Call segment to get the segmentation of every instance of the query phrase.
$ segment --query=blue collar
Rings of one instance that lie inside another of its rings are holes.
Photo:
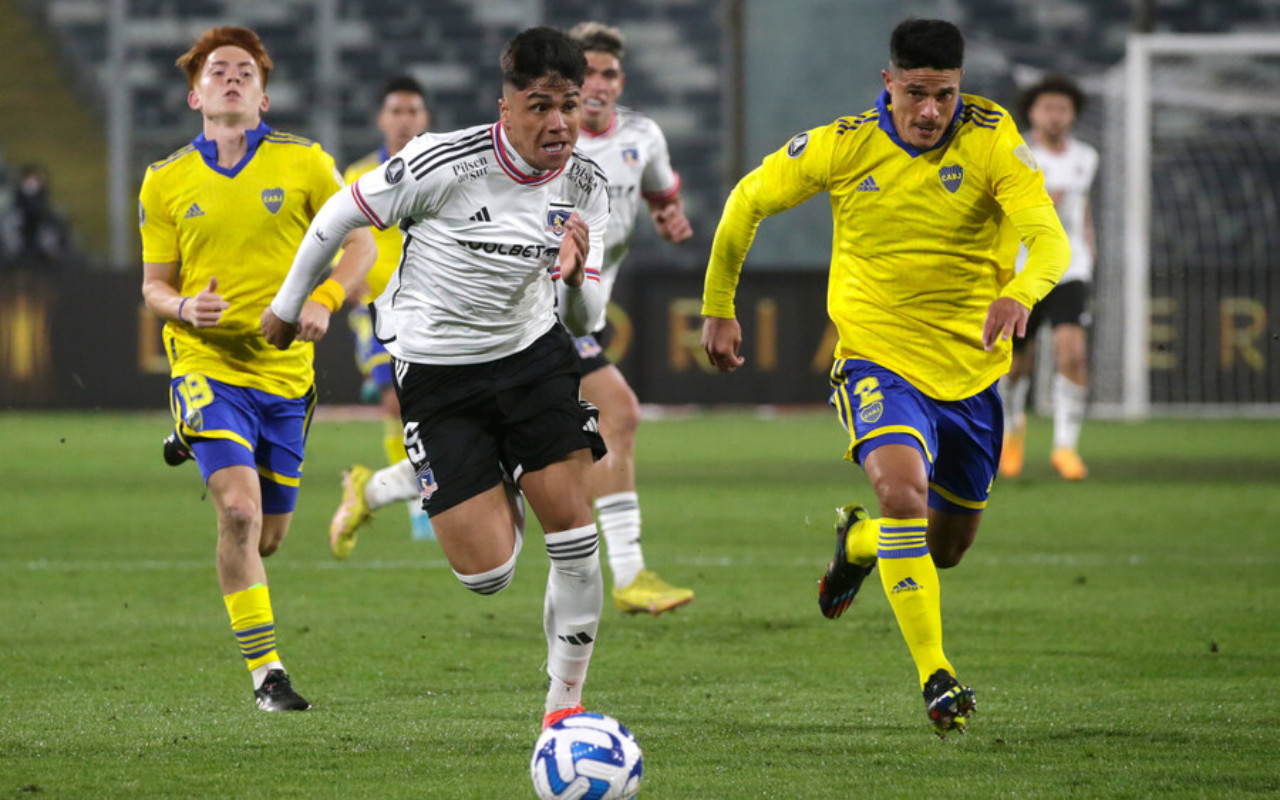
[[[889,93],[887,89],[882,92],[876,103],[876,108],[879,113],[878,125],[889,137],[893,142],[910,155],[915,157],[932,150],[941,147],[949,141],[957,127],[965,106],[962,98],[958,100],[953,116],[948,128],[937,144],[929,148],[922,150],[910,145],[900,138],[897,131],[892,118]]]
[[[384,142],[379,148],[378,153],[378,157],[379,163],[384,163],[389,160],[390,156],[389,150]]]
[[[233,178],[246,166],[256,153],[259,146],[264,137],[274,130],[263,122],[259,122],[258,128],[246,130],[247,150],[245,155],[237,164],[230,168],[226,168],[218,166],[218,157],[217,142],[206,139],[203,132],[192,141],[192,145],[201,155],[206,164],[212,169],[222,175]]]

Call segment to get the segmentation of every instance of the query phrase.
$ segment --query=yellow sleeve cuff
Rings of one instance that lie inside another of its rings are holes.
[[[325,281],[313,291],[309,299],[324,305],[331,313],[336,312],[342,305],[346,298],[346,292],[343,286],[337,281],[331,278]]]

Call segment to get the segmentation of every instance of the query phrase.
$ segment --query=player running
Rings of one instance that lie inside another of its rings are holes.
[[[1051,326],[1057,369],[1053,382],[1054,440],[1050,463],[1063,479],[1074,481],[1086,478],[1088,471],[1078,452],[1078,442],[1083,422],[1088,391],[1087,337],[1089,288],[1096,252],[1095,232],[1089,194],[1098,166],[1098,151],[1071,135],[1076,120],[1084,107],[1084,94],[1074,82],[1063,76],[1049,76],[1025,92],[1020,103],[1023,116],[1031,123],[1030,147],[1043,172],[1046,186],[1071,244],[1072,260],[1060,283],[1032,310],[1025,336],[1015,336],[1005,401],[1005,437],[999,473],[1007,477],[1020,476],[1025,459],[1026,404],[1036,357],[1035,334],[1046,320]]]
[[[331,157],[313,142],[272,129],[260,120],[270,104],[265,90],[273,63],[256,33],[246,28],[221,27],[206,30],[176,63],[187,74],[189,106],[202,113],[203,131],[188,145],[147,168],[140,194],[140,225],[143,248],[143,295],[149,310],[166,320],[163,333],[172,373],[170,402],[177,428],[165,448],[179,462],[193,456],[214,501],[218,520],[217,571],[231,625],[253,679],[257,706],[266,711],[305,710],[310,704],[294,690],[277,652],[275,625],[263,559],[276,551],[288,531],[300,483],[306,437],[315,399],[312,343],[325,335],[332,312],[361,284],[375,256],[373,238],[364,230],[345,237],[345,252],[330,278],[301,299],[297,340],[282,351],[269,347],[258,329],[258,318],[280,285],[312,217],[343,184]]]
[[[827,310],[838,331],[830,401],[851,438],[845,458],[861,463],[879,500],[879,519],[852,503],[838,512],[836,554],[818,586],[823,616],[839,617],[878,562],[881,582],[915,662],[929,718],[939,736],[962,729],[975,706],[973,690],[959,681],[943,650],[938,568],[956,566],[975,537],[1001,451],[1002,417],[995,382],[1009,367],[1011,334],[1023,332],[1032,305],[1052,287],[1069,261],[1069,247],[1034,159],[1006,111],[984,98],[960,94],[964,40],[954,24],[935,20],[907,20],[892,31],[889,68],[881,72],[885,88],[873,109],[799,134],[739,182],[729,198],[716,233],[705,285],[703,344],[713,364],[726,373],[743,365],[733,301],[742,265],[761,219],[798,205],[820,191],[830,192],[835,226]],[[1015,278],[1013,266],[1019,239],[1029,248],[1026,269]]]
[[[405,237],[403,263],[374,305],[374,333],[390,352],[411,468],[443,551],[460,581],[475,593],[495,594],[511,582],[523,537],[523,493],[542,525],[551,566],[543,610],[550,679],[543,726],[581,710],[581,694],[601,614],[603,585],[589,491],[589,469],[605,452],[594,409],[579,400],[580,370],[571,337],[556,317],[556,281],[566,284],[566,320],[580,330],[599,315],[603,304],[599,281],[608,204],[607,180],[593,162],[573,151],[579,131],[585,61],[580,48],[558,30],[534,27],[514,37],[501,55],[503,87],[499,122],[449,133],[420,135],[388,162],[333,197],[317,215],[282,288],[261,321],[268,341],[283,347],[293,338],[305,298],[319,279],[342,238],[360,226],[388,227],[399,222]]]

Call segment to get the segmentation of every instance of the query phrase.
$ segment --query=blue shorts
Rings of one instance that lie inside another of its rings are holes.
[[[939,401],[926,396],[902,377],[867,360],[838,359],[831,373],[832,393],[830,399],[852,441],[845,456],[861,465],[869,452],[885,444],[903,444],[914,447],[924,456],[929,480],[929,507],[949,513],[979,513],[985,508],[1000,458],[1003,434],[1003,408],[994,384],[972,397],[956,401]]]
[[[348,324],[355,338],[357,365],[363,375],[376,386],[379,391],[391,387],[393,381],[390,354],[374,335],[370,313],[367,306],[359,306],[351,309],[348,315]]]
[[[256,389],[234,386],[193,373],[171,380],[171,406],[179,436],[190,445],[205,483],[215,471],[229,466],[246,466],[256,469],[260,480],[263,514],[286,514],[294,510],[301,477],[306,439],[316,399],[314,387],[303,398],[289,399]]]

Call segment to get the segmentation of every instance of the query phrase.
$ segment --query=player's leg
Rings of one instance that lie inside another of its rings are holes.
[[[1078,453],[1078,442],[1086,408],[1088,389],[1087,347],[1088,297],[1088,285],[1083,281],[1070,281],[1059,286],[1054,291],[1061,295],[1058,305],[1053,309],[1053,336],[1057,365],[1053,388],[1054,410],[1054,445],[1050,461],[1060,475],[1066,480],[1081,480],[1087,476],[1087,469]]]
[[[255,390],[246,390],[254,396],[260,419],[254,457],[261,511],[261,526],[256,550],[261,559],[277,552],[288,533],[299,491],[307,436],[316,403],[316,393],[314,388],[302,398],[288,399]],[[293,689],[288,675],[278,658],[254,671],[258,706],[267,711],[306,709],[311,705]],[[265,624],[271,624],[270,634],[274,639],[274,617],[269,604],[257,610],[260,615],[265,611],[265,622],[259,619],[253,629],[261,632]]]
[[[641,542],[641,513],[636,490],[634,461],[636,433],[641,420],[639,400],[617,367],[606,362],[588,372],[588,359],[583,359],[584,374],[581,385],[582,396],[599,409],[601,433],[608,447],[608,454],[591,468],[590,482],[600,529],[605,540],[608,559],[614,582],[612,597],[618,609],[626,613],[645,612],[655,615],[689,603],[693,598],[692,590],[670,585],[646,567]],[[578,339],[579,353],[583,352]]]
[[[932,426],[921,394],[899,376],[868,361],[840,359],[836,362],[830,375],[832,392],[829,400],[851,440],[844,457],[866,466],[864,459],[877,448],[895,444],[918,449],[926,464],[932,451]],[[852,504],[838,510],[836,552],[819,584],[819,605],[824,617],[837,618],[845,611],[876,564],[880,547],[881,519],[871,517],[861,505]]]
[[[565,459],[523,476],[519,484],[544,529],[547,552],[551,562],[544,603],[544,629],[548,646],[547,666],[549,685],[545,705],[544,727],[582,709],[582,691],[597,634],[603,602],[603,581],[598,552],[598,537],[586,485],[592,462],[592,451],[584,449],[569,454]]]
[[[600,437],[597,408],[580,399],[580,370],[573,342],[563,329],[557,326],[504,368],[504,388],[497,398],[503,422],[502,460],[542,524],[551,565],[544,602],[544,631],[547,641],[549,686],[545,704],[544,727],[580,707],[582,691],[599,622],[603,598],[603,580],[599,559],[599,537],[592,514],[589,478],[593,463],[606,455],[605,441]]]

